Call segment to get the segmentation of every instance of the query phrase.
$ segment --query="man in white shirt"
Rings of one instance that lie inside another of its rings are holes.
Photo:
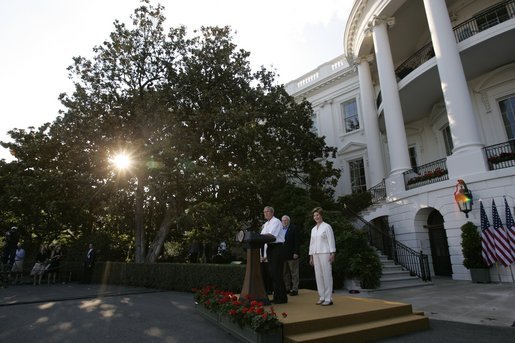
[[[265,250],[265,255],[269,262],[270,274],[273,282],[274,294],[274,298],[272,301],[276,304],[287,303],[288,300],[285,285],[284,286],[283,271],[285,258],[283,249],[284,239],[284,232],[282,232],[282,224],[280,220],[274,216],[274,209],[270,206],[266,206],[263,211],[266,221],[263,225],[261,232],[262,235],[268,235],[275,238],[275,241],[267,244]]]

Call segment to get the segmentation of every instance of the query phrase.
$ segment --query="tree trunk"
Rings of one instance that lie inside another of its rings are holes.
[[[143,189],[142,182],[141,178],[137,178],[137,184],[135,198],[135,263],[144,263],[145,251],[145,241],[144,218],[143,195]]]
[[[157,258],[161,252],[164,244],[165,239],[170,231],[171,226],[173,217],[171,208],[169,208],[166,213],[165,217],[162,222],[156,235],[149,249],[146,259],[146,263],[155,263]]]

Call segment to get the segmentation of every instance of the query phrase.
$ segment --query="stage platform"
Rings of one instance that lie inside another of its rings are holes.
[[[288,296],[288,304],[272,304],[279,317],[281,312],[287,312],[287,318],[279,318],[283,324],[283,343],[304,342],[368,342],[418,331],[429,329],[429,319],[422,313],[414,313],[410,304],[367,298],[361,298],[334,294],[333,299],[334,305],[328,306],[322,306],[314,304],[319,300],[317,291],[301,289],[298,296]]]

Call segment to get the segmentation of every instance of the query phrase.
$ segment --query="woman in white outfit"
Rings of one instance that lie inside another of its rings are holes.
[[[324,222],[322,216],[323,210],[319,206],[312,211],[314,221],[316,222],[316,226],[312,228],[309,249],[310,261],[310,265],[314,266],[317,288],[319,295],[319,301],[315,304],[324,306],[333,305],[332,296],[333,289],[332,268],[332,262],[334,261],[336,249],[334,234],[330,225]]]

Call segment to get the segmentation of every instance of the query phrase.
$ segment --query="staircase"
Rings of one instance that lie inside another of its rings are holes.
[[[432,285],[432,282],[426,282],[422,280],[416,276],[411,275],[411,273],[403,268],[402,266],[394,264],[393,261],[388,259],[386,255],[379,254],[379,257],[382,264],[382,276],[380,280],[380,287],[376,289],[371,289],[370,292],[377,291],[396,289],[412,287],[416,287]]]
[[[428,256],[421,251],[416,251],[412,248],[396,240],[395,237],[394,227],[385,228],[384,223],[379,227],[369,222],[346,206],[344,205],[345,210],[349,212],[356,220],[353,225],[356,229],[358,221],[365,225],[360,229],[367,233],[369,244],[372,248],[375,248],[383,264],[383,276],[380,280],[383,284],[379,289],[391,289],[396,288],[411,287],[415,285],[426,285],[431,279],[429,260]],[[397,265],[393,265],[393,261],[388,261],[387,256],[392,257]],[[378,204],[368,208],[376,209]],[[383,252],[386,256],[380,256]],[[420,278],[420,282],[414,281]],[[426,284],[421,282],[426,280]],[[380,254],[379,250],[383,251]],[[385,208],[384,206],[379,208]]]

